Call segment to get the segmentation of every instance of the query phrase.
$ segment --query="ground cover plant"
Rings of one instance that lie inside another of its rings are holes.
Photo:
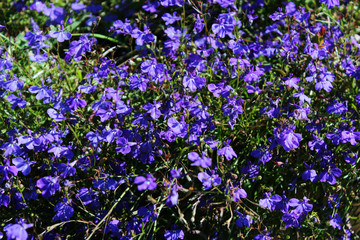
[[[359,118],[360,100],[359,83],[360,13],[358,1],[328,0],[285,1],[267,0],[216,0],[204,1],[180,0],[129,1],[125,0],[99,1],[8,1],[0,2],[0,237],[11,239],[225,239],[359,239],[359,151],[360,131]]]

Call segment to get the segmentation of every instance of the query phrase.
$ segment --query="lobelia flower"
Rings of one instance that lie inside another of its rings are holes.
[[[231,140],[227,140],[224,144],[226,145],[222,148],[218,150],[218,154],[219,156],[224,155],[225,155],[225,156],[227,160],[231,160],[234,156],[236,159],[237,155],[234,151],[232,147],[230,145]]]
[[[52,2],[50,8],[45,7],[43,10],[44,15],[48,16],[51,18],[47,20],[47,24],[50,25],[56,25],[61,24],[64,20],[66,12],[64,8],[60,7],[56,7]]]
[[[171,169],[170,171],[171,177],[175,179],[176,178],[181,178],[182,176],[181,172],[182,168],[178,168],[180,169]]]
[[[319,0],[320,3],[326,4],[329,9],[333,8],[334,6],[338,6],[339,8],[340,4],[340,1],[338,0]]]
[[[64,197],[61,202],[58,202],[55,207],[54,210],[56,213],[54,217],[51,219],[55,222],[58,221],[62,222],[70,220],[71,217],[73,216],[74,210],[71,206],[72,202],[72,200],[65,197]]]
[[[183,230],[166,230],[164,234],[164,238],[167,240],[173,240],[184,239],[185,236]]]
[[[30,166],[35,163],[37,162],[33,161],[29,161],[29,159],[28,157],[25,161],[23,158],[19,157],[12,159],[12,163],[16,166],[17,170],[22,172],[25,176],[29,174],[31,170],[31,168]]]
[[[10,166],[10,162],[8,158],[6,161],[5,159],[5,165],[0,165],[0,173],[2,176],[2,178],[0,180],[1,184],[4,180],[7,181],[13,176],[17,176],[18,170],[16,166]],[[9,176],[10,175],[11,173],[11,176]]]
[[[258,150],[254,150],[251,152],[251,156],[259,158],[259,160],[258,164],[260,164],[260,163],[264,165],[272,159],[272,155],[268,148],[269,147],[263,147]]]
[[[337,214],[339,213],[336,213],[332,216],[330,216],[330,225],[335,229],[341,230],[342,218]]]
[[[28,234],[26,231],[26,229],[33,227],[33,224],[27,224],[26,221],[21,218],[15,221],[18,223],[14,224],[7,224],[3,229],[5,232],[8,239],[25,240],[29,239],[28,238]]]
[[[290,213],[285,213],[282,217],[282,221],[286,222],[285,223],[285,226],[286,228],[291,227],[299,227],[300,223],[300,215],[299,213],[295,211],[291,211]]]
[[[314,165],[315,164],[308,165],[308,164],[304,162],[304,164],[307,170],[302,174],[302,179],[306,181],[309,180],[312,182],[315,182],[317,179],[317,174],[315,170],[313,169],[312,169]]]
[[[197,176],[200,182],[202,182],[205,190],[207,190],[211,188],[212,186],[216,186],[221,184],[221,179],[217,173],[216,175],[214,170],[211,170],[210,173],[212,175],[210,175],[206,172],[202,172],[198,173],[198,176]]]
[[[306,213],[311,211],[313,207],[313,205],[308,203],[310,200],[304,196],[302,201],[299,200],[295,198],[290,199],[288,203],[290,207],[295,207],[295,211],[300,215],[303,213]]]
[[[213,24],[212,27],[212,31],[219,37],[224,39],[227,34],[230,38],[234,38],[234,34],[233,36],[232,32],[236,24],[236,22],[232,14],[227,13],[223,13],[219,15],[217,23]],[[241,22],[240,25],[241,27]]]
[[[177,21],[181,20],[181,19],[180,15],[179,17],[176,16],[177,12],[176,11],[172,13],[174,14],[172,15],[169,13],[165,13],[162,17],[162,18],[165,22],[165,25],[170,25]]]
[[[336,182],[336,177],[340,177],[342,174],[342,173],[341,169],[337,168],[333,165],[331,166],[330,166],[328,171],[320,173],[318,179],[319,177],[320,182],[325,182],[327,181],[330,185],[334,185]]]
[[[72,41],[69,46],[69,50],[66,52],[65,61],[70,62],[72,56],[75,61],[80,61],[82,57],[82,55],[86,52],[91,51],[91,46],[97,43],[95,38],[90,38],[89,40],[89,34],[85,34],[81,36],[79,40],[76,41]]]
[[[55,38],[56,38],[58,42],[64,42],[66,40],[70,40],[71,36],[72,37],[71,33],[67,32],[64,32],[63,30],[64,26],[62,24],[61,26],[61,30],[59,31],[51,31],[49,34],[50,37]]]
[[[17,107],[24,108],[26,107],[27,102],[21,98],[21,93],[19,93],[19,97],[17,97],[14,95],[13,94],[9,95],[6,99],[8,102],[12,104],[11,108],[14,109]]]
[[[147,103],[144,105],[143,106],[144,109],[148,111],[146,112],[151,115],[150,116],[154,119],[156,119],[160,118],[161,114],[161,111],[159,109],[162,105],[162,103],[161,102],[153,101],[153,104],[149,103]]]
[[[334,101],[326,108],[326,112],[330,114],[333,113],[337,114],[338,113],[345,114],[348,110],[347,106],[347,102],[345,100],[345,104],[342,103],[337,101],[336,99],[335,101]]]
[[[155,222],[157,218],[157,213],[155,211],[155,205],[153,205],[149,206],[150,209],[143,207],[143,206],[139,208],[137,212],[138,212],[138,215],[142,217],[142,221],[145,223],[147,223],[151,218],[152,222]]]
[[[245,226],[245,227],[249,228],[251,225],[253,221],[252,217],[250,215],[239,213],[241,212],[235,211],[239,216],[239,217],[236,221],[236,225],[239,227]]]
[[[167,198],[165,202],[165,205],[169,207],[176,206],[174,205],[178,204],[178,200],[179,196],[178,191],[177,193],[179,187],[176,183],[172,183],[172,185],[170,186],[166,186],[171,189],[170,192],[170,193]]]
[[[247,194],[245,190],[239,187],[230,187],[232,186],[229,187],[230,193],[233,197],[233,201],[235,201],[236,202],[241,200],[241,198],[246,198],[247,196]]]
[[[11,200],[9,196],[5,194],[5,190],[1,188],[0,189],[0,206],[2,205],[6,207],[8,206]]]
[[[342,131],[341,134],[341,142],[344,143],[350,142],[351,145],[356,145],[357,143],[356,139],[357,140],[360,140],[360,132],[354,132],[355,128],[356,127],[352,127],[351,129],[350,127],[350,131]]]
[[[139,89],[144,92],[147,88],[147,83],[149,80],[144,77],[144,76],[140,74],[139,76],[133,75],[129,77],[129,88],[130,90],[135,89]]]
[[[305,95],[303,91],[305,90],[303,88],[299,89],[301,90],[300,92],[296,93],[293,94],[293,97],[298,97],[299,99],[299,104],[302,106],[304,102],[307,102],[309,105],[311,102],[311,98]]]
[[[265,193],[264,194],[265,198],[264,199],[260,199],[259,204],[260,206],[264,208],[268,208],[270,211],[274,211],[276,207],[276,204],[282,200],[282,197],[276,194],[272,196],[269,196],[272,194],[269,192]]]
[[[211,158],[206,157],[206,153],[204,152],[202,152],[202,156],[200,157],[198,153],[194,152],[190,152],[188,155],[188,159],[193,162],[191,165],[192,166],[201,166],[202,168],[206,168],[211,166],[212,165],[212,161]]]
[[[48,177],[44,177],[38,180],[37,179],[36,185],[38,188],[42,190],[42,195],[46,198],[47,198],[55,194],[55,192],[59,190],[60,188],[60,184],[58,183],[59,179],[59,177],[55,177],[47,176]]]
[[[15,138],[11,136],[8,141],[8,142],[3,143],[0,147],[1,149],[5,149],[4,156],[7,157],[11,155],[12,154],[16,156],[20,156],[23,152],[20,147],[14,139]]]
[[[138,185],[137,187],[139,191],[142,191],[147,189],[150,190],[154,190],[157,186],[156,182],[154,181],[156,180],[151,174],[147,174],[146,177],[146,178],[142,176],[139,176],[135,178],[134,183]]]
[[[188,73],[190,74],[185,75],[183,79],[183,86],[187,88],[191,91],[195,91],[204,87],[206,83],[206,79],[202,77],[200,77],[195,74],[194,74]]]
[[[284,149],[284,150],[289,151],[292,149],[297,148],[299,147],[299,143],[302,139],[302,135],[298,133],[294,133],[295,126],[290,126],[292,127],[287,127],[284,131],[280,133],[279,137],[277,139],[278,143],[282,145]]]

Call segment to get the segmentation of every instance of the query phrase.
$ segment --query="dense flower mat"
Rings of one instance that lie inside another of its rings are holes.
[[[360,43],[360,11],[358,1],[320,0],[291,1],[263,0],[221,0],[199,1],[195,0],[107,1],[8,1],[0,2],[0,201],[1,237],[9,239],[296,239],[358,239],[359,223],[359,177]]]

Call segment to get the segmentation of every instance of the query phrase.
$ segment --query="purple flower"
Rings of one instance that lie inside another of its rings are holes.
[[[252,217],[250,215],[239,213],[241,212],[236,211],[236,212],[239,216],[240,217],[236,220],[236,224],[239,228],[240,227],[244,226],[249,228],[253,221]]]
[[[284,150],[289,151],[292,149],[297,148],[299,147],[299,143],[302,139],[302,135],[298,133],[294,133],[293,131],[294,127],[288,127],[290,128],[286,128],[282,133],[280,133],[278,140],[277,138],[278,143],[282,145],[284,149]]]
[[[143,206],[139,208],[137,212],[138,212],[138,215],[142,217],[142,221],[145,223],[147,223],[150,219],[154,222],[157,218],[157,213],[155,211],[155,205],[149,206],[150,209],[143,207]]]
[[[335,229],[341,230],[342,218],[337,214],[339,213],[336,213],[332,216],[330,216],[331,220],[330,221],[330,225]]]
[[[116,140],[116,145],[117,143],[118,147],[116,147],[116,151],[121,153],[125,155],[129,153],[131,150],[131,146],[137,145],[136,144],[136,142],[129,142],[127,138],[123,137],[121,137]]]
[[[162,17],[162,18],[165,22],[165,25],[170,25],[174,23],[176,21],[182,20],[181,19],[181,17],[177,17],[176,15],[177,13],[176,10],[173,14],[172,16],[170,13],[165,13]]]
[[[95,116],[99,116],[100,117],[100,121],[103,122],[104,122],[116,116],[116,112],[115,110],[111,108],[107,108],[107,109],[100,107],[102,108],[100,108],[95,112]]]
[[[59,190],[60,188],[60,184],[58,183],[59,177],[55,177],[47,176],[48,177],[44,177],[38,180],[37,179],[36,185],[38,188],[42,190],[42,195],[46,198],[47,198],[55,194],[55,192]]]
[[[66,118],[61,112],[57,112],[55,109],[51,108],[50,107],[47,111],[47,113],[49,116],[49,117],[53,119],[57,122],[61,121],[66,120]]]
[[[170,193],[167,198],[165,202],[165,205],[169,207],[176,206],[174,205],[178,204],[178,200],[179,196],[178,191],[177,193],[179,186],[175,183],[173,183],[171,187],[169,186],[167,187],[171,189]]]
[[[270,197],[271,193],[269,192],[268,192],[264,194],[265,198],[264,199],[260,199],[259,204],[260,206],[264,208],[268,208],[270,211],[274,211],[276,207],[276,204],[282,200],[281,196],[277,195],[277,194]]]
[[[47,20],[47,24],[50,25],[50,24],[54,25],[61,24],[64,20],[64,19],[66,12],[63,7],[55,7],[55,6],[52,2],[50,8],[45,7],[43,10],[44,15],[51,17]]]
[[[164,235],[165,239],[168,240],[173,240],[184,239],[184,235],[185,237],[183,230],[167,230]]]
[[[4,228],[3,230],[5,231],[8,239],[25,240],[27,240],[28,236],[28,234],[26,231],[26,229],[30,228],[34,225],[32,224],[26,224],[26,221],[21,219],[15,224],[7,224]]]
[[[296,90],[299,89],[299,85],[298,87],[297,83],[300,82],[300,78],[295,77],[291,77],[293,78],[290,78],[285,81],[285,85],[290,88],[291,87],[295,88]]]
[[[17,170],[22,172],[25,176],[29,174],[31,170],[31,168],[30,166],[35,163],[37,162],[33,161],[30,161],[30,163],[28,157],[25,161],[23,158],[19,157],[16,158],[12,159],[12,163],[16,166]]]
[[[327,181],[330,185],[334,185],[336,182],[336,177],[340,177],[342,175],[342,171],[339,168],[333,167],[328,170],[328,171],[320,173],[319,176],[320,183],[321,182],[325,182]]]
[[[6,158],[12,154],[16,156],[20,156],[22,153],[23,152],[19,146],[13,139],[13,137],[10,137],[8,141],[9,142],[6,142],[0,146],[1,149],[5,149],[5,150],[4,154]]]
[[[70,97],[70,98],[66,100],[66,103],[72,111],[78,110],[77,109],[78,107],[82,108],[86,106],[87,105],[86,101],[80,98],[81,96],[81,94],[76,92],[75,97]]]
[[[58,42],[64,42],[65,40],[69,40],[71,37],[72,36],[71,33],[67,32],[64,32],[63,29],[64,26],[62,24],[60,31],[52,31],[49,33],[50,37],[55,38],[56,38]]]
[[[285,222],[285,226],[286,228],[291,227],[298,227],[300,224],[299,219],[300,215],[295,211],[291,211],[290,213],[286,213],[282,216],[282,220]]]
[[[218,22],[212,25],[212,31],[219,37],[224,39],[227,34],[230,38],[234,38],[234,34],[233,36],[232,32],[235,26],[236,22],[232,15],[230,14],[224,13],[219,15]]]
[[[301,87],[301,92],[295,93],[294,92],[293,97],[298,97],[300,101],[299,102],[300,105],[303,105],[304,102],[307,102],[309,105],[311,101],[311,98],[310,98],[304,94],[303,90],[304,91],[303,87],[302,89]]]
[[[306,163],[304,163],[305,166],[307,170],[302,174],[302,179],[306,181],[309,180],[312,182],[315,182],[317,179],[317,175],[316,171],[311,168],[315,165],[313,164],[309,165]]]
[[[149,80],[145,78],[141,75],[139,76],[133,75],[129,77],[129,89],[140,89],[142,91],[146,91],[147,87],[147,83]]]
[[[343,103],[337,101],[336,99],[335,101],[334,101],[326,108],[326,112],[332,114],[330,113],[335,113],[335,114],[339,113],[343,114],[348,111],[348,109],[346,105],[347,105],[346,101],[344,105]]]
[[[57,221],[64,222],[62,221],[67,221],[73,216],[74,210],[71,206],[72,200],[70,199],[68,200],[65,196],[62,201],[57,203],[54,209],[55,212],[56,210],[56,213],[54,217],[51,219],[55,222]]]
[[[75,61],[80,61],[82,57],[83,54],[88,51],[91,51],[91,46],[95,44],[96,44],[96,39],[93,38],[89,39],[89,34],[84,34],[86,35],[82,35],[78,41],[72,41],[69,46],[69,50],[66,53],[65,60],[68,62],[70,62],[72,56]]]
[[[235,201],[236,202],[241,200],[241,198],[246,198],[247,196],[247,194],[245,190],[239,187],[229,187],[230,193],[233,197],[233,201]]]
[[[180,136],[181,135],[187,132],[188,124],[187,124],[183,121],[180,122],[174,118],[170,118],[167,120],[167,124],[171,131]]]
[[[200,182],[202,182],[205,190],[207,190],[211,188],[212,186],[216,186],[220,184],[221,183],[221,179],[217,173],[216,175],[214,170],[211,170],[210,175],[208,173],[204,172],[202,172],[198,173],[198,176],[197,176]]]
[[[206,79],[202,77],[199,77],[193,74],[189,74],[189,75],[184,76],[183,81],[183,86],[189,88],[190,91],[194,91],[198,89],[200,89],[204,87],[206,83]]]
[[[305,197],[304,196],[302,201],[301,201],[295,198],[290,199],[288,204],[292,207],[295,207],[295,211],[300,215],[305,212],[306,213],[312,210],[313,206],[314,205],[307,203],[311,200]]]
[[[21,96],[19,92],[20,97],[16,97],[16,96],[12,94],[7,97],[6,100],[10,102],[12,104],[11,108],[14,109],[17,107],[24,108],[26,107],[27,102],[21,98]]]
[[[192,152],[188,154],[188,159],[192,161],[193,163],[192,162],[191,166],[201,166],[202,168],[206,168],[211,166],[212,165],[212,161],[211,158],[206,157],[206,153],[204,152],[202,152],[202,156],[200,157],[198,153],[194,152]]]
[[[218,150],[218,154],[219,156],[224,155],[225,155],[225,156],[227,160],[231,160],[234,156],[236,159],[237,155],[234,151],[232,147],[229,145],[231,141],[232,140],[227,140],[224,147]]]
[[[157,59],[150,59],[152,60],[147,60],[143,62],[142,62],[141,66],[141,70],[143,73],[147,73],[150,76],[154,78],[161,74],[164,70],[165,68],[164,64],[159,63],[159,65],[156,60]]]
[[[146,178],[142,176],[139,176],[135,178],[134,183],[138,185],[137,187],[139,191],[142,191],[147,189],[150,190],[154,190],[157,186],[156,182],[154,181],[156,180],[151,174],[147,174],[146,177]]]
[[[176,179],[174,178],[181,178],[182,175],[181,172],[182,169],[181,168],[179,169],[172,169],[171,168],[170,173],[172,177],[172,178]]]
[[[10,179],[9,175],[11,174],[13,176],[17,176],[18,170],[15,166],[10,166],[10,162],[7,158],[5,165],[0,165],[0,173],[2,176],[0,182],[6,181]]]
[[[356,139],[357,140],[360,140],[360,132],[354,132],[355,127],[353,127],[349,130],[351,131],[342,131],[341,134],[341,142],[344,143],[350,142],[351,145],[356,145],[357,143]]]
[[[340,6],[340,1],[338,0],[319,0],[320,3],[326,4],[329,9],[330,9],[335,6],[339,6],[338,7]]]
[[[264,147],[258,150],[254,150],[251,152],[251,156],[259,158],[259,162],[257,163],[260,163],[264,165],[272,159],[272,155],[268,148],[264,148]]]
[[[161,111],[158,109],[160,108],[162,104],[161,102],[153,101],[153,104],[149,103],[147,103],[144,105],[143,106],[144,109],[148,111],[146,112],[150,114],[150,115],[153,119],[157,119],[160,118],[161,114]]]

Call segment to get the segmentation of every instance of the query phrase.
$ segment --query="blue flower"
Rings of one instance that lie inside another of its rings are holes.
[[[253,221],[252,217],[250,215],[239,213],[241,212],[236,211],[236,212],[239,216],[240,217],[236,220],[236,224],[239,228],[240,227],[244,226],[249,228],[251,225]]]
[[[59,177],[55,177],[47,176],[48,177],[44,177],[38,180],[37,179],[36,185],[38,188],[42,190],[42,195],[46,198],[47,198],[55,194],[55,192],[59,190],[60,188],[60,184],[58,183]]]
[[[200,157],[198,153],[194,152],[192,152],[188,154],[188,159],[194,162],[190,165],[193,166],[201,166],[202,168],[206,168],[211,166],[212,163],[211,158],[206,157],[206,153],[204,152],[202,153],[202,157]]]
[[[139,176],[135,178],[134,183],[138,185],[137,187],[139,191],[142,191],[147,189],[150,190],[154,190],[157,186],[156,182],[154,181],[156,180],[151,174],[147,174],[146,177],[146,178],[142,176]]]
[[[56,210],[56,213],[54,217],[52,219],[54,222],[59,221],[64,222],[62,221],[67,221],[73,216],[74,210],[71,206],[72,200],[70,199],[68,200],[65,196],[62,201],[57,203],[54,209],[55,212]]]
[[[313,206],[314,205],[307,203],[311,200],[303,196],[303,200],[301,201],[295,198],[290,199],[288,204],[292,207],[295,207],[295,211],[300,215],[305,212],[306,213],[312,210]]]
[[[167,230],[164,235],[165,239],[168,240],[173,240],[184,239],[184,235],[185,237],[183,230]]]
[[[217,173],[216,175],[214,170],[211,170],[210,173],[212,175],[210,175],[206,172],[202,172],[198,173],[198,177],[199,181],[203,183],[204,189],[207,190],[211,188],[212,186],[216,186],[220,184],[221,183],[221,179]]]
[[[281,196],[280,196],[276,194],[272,196],[270,196],[271,194],[272,193],[268,192],[264,194],[265,196],[265,198],[264,199],[260,199],[259,204],[260,206],[264,208],[268,208],[269,210],[274,211],[276,207],[276,204],[282,200]]]
[[[330,219],[331,217],[330,224],[334,229],[338,228],[336,229],[341,230],[342,218],[337,214],[339,213],[335,213],[334,215],[330,217]]]
[[[326,4],[329,9],[333,8],[334,6],[338,6],[339,8],[340,4],[340,1],[338,0],[319,0],[320,3]]]
[[[26,224],[26,221],[20,218],[20,220],[18,220],[16,224],[7,224],[4,228],[3,230],[5,231],[8,239],[25,240],[27,240],[28,236],[28,234],[26,231],[26,229],[30,228],[34,225],[32,224]]]
[[[35,163],[37,162],[33,161],[29,161],[28,157],[25,161],[23,158],[19,157],[12,159],[12,163],[16,166],[17,170],[22,172],[25,176],[29,174],[31,170],[31,168],[30,166]]]
[[[64,42],[65,40],[69,40],[71,37],[72,36],[71,33],[67,32],[64,32],[63,29],[64,26],[62,24],[60,31],[52,31],[49,33],[50,37],[55,38],[56,38],[58,42]]]
[[[231,141],[232,140],[227,140],[224,147],[218,150],[218,154],[219,156],[221,155],[225,155],[225,156],[227,160],[231,160],[234,156],[236,159],[237,155],[234,151],[232,147],[229,145]]]

